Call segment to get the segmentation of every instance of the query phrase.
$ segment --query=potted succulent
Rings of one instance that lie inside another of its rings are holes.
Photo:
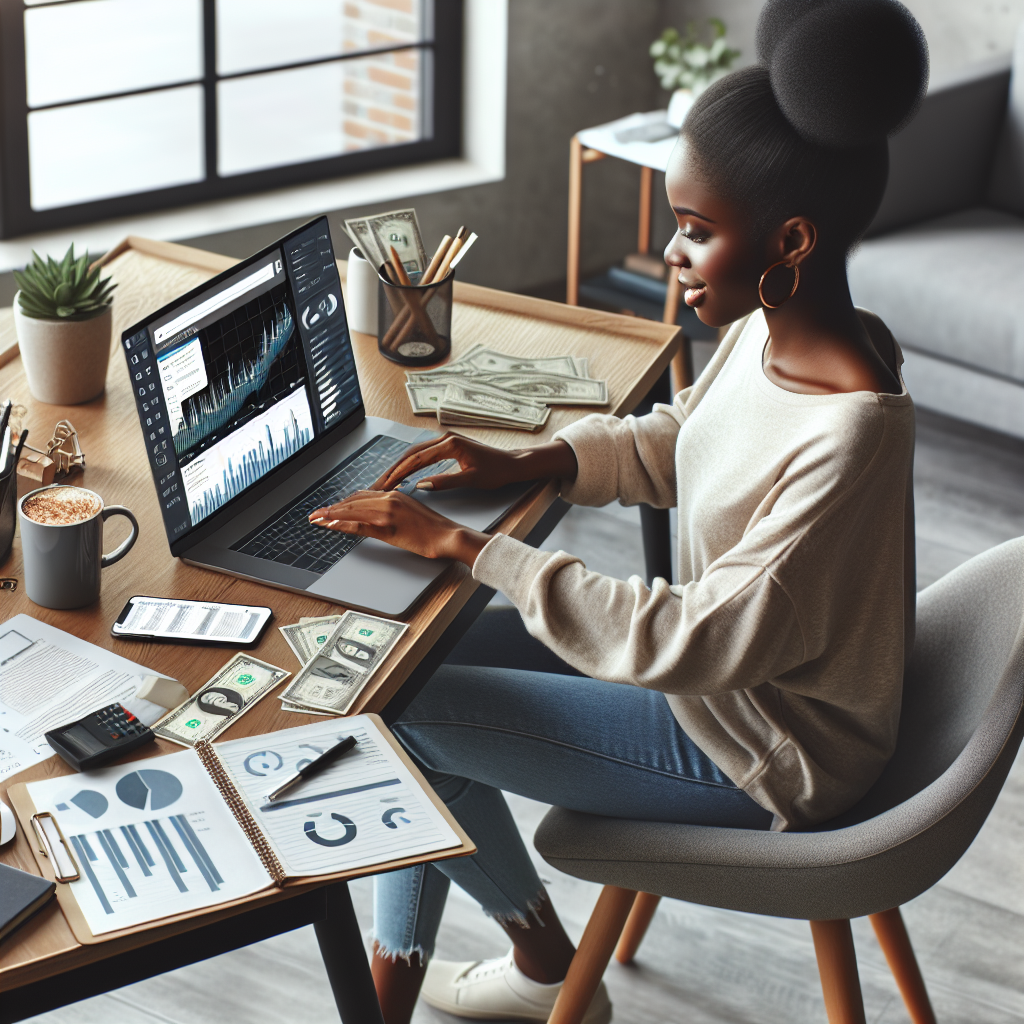
[[[45,403],[63,405],[84,403],[99,396],[104,388],[110,349],[112,317],[111,312],[113,285],[109,277],[101,279],[99,267],[90,268],[88,253],[76,259],[73,244],[59,263],[49,256],[45,261],[33,251],[33,262],[14,275],[19,288],[14,301],[15,326],[29,389],[34,398]]]
[[[715,80],[728,72],[741,51],[730,48],[726,40],[726,26],[719,18],[708,18],[704,37],[711,37],[707,44],[702,42],[700,30],[695,22],[688,23],[684,35],[674,28],[666,28],[660,37],[652,43],[649,52],[654,61],[654,70],[663,88],[673,93],[669,106],[668,122],[676,127],[680,127],[695,97]]]

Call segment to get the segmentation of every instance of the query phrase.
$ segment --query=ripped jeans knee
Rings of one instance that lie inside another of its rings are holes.
[[[448,775],[443,781],[431,772],[439,794],[479,848],[474,855],[412,867],[374,877],[374,933],[380,957],[409,959],[416,952],[424,963],[433,955],[435,940],[451,880],[479,902],[484,912],[500,923],[515,923],[529,927],[545,891],[500,789]]]

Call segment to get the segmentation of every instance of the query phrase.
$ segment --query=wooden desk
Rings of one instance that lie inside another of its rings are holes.
[[[29,603],[23,589],[1,596],[3,619],[24,612],[181,680],[193,692],[228,658],[224,650],[114,641],[108,629],[130,595],[141,594],[271,605],[277,625],[338,611],[337,605],[193,567],[170,557],[156,494],[148,468],[120,340],[121,331],[236,261],[179,245],[129,238],[104,258],[116,282],[112,351],[105,395],[93,402],[71,408],[35,403],[28,391],[14,338],[12,311],[0,310],[0,395],[27,407],[25,422],[36,445],[49,437],[57,420],[68,417],[78,430],[88,466],[75,481],[96,490],[107,502],[128,505],[140,521],[140,541],[125,559],[104,571],[102,597],[94,607],[58,613]],[[146,935],[85,946],[77,943],[54,902],[0,945],[1,1020],[19,1020],[12,1009],[16,990],[71,971],[88,978],[87,966],[116,956],[127,965],[142,944],[158,942],[181,960],[147,971],[152,975],[332,914],[347,928],[354,922],[345,886],[313,884],[254,897],[242,907],[205,912],[190,922],[153,927]],[[630,412],[658,380],[679,346],[676,327],[457,284],[453,317],[453,354],[482,341],[514,354],[537,355],[565,352],[589,357],[593,375],[608,378],[612,413]],[[408,632],[353,711],[394,712],[398,690],[417,672],[423,683],[448,649],[490,596],[460,564],[447,569],[411,611]],[[377,355],[375,338],[354,334],[353,345],[367,413],[422,427],[430,421],[411,416],[403,385],[405,371]],[[517,538],[528,538],[557,499],[553,484],[535,486],[510,512],[499,529]],[[281,712],[273,694],[242,718],[229,735],[253,735],[302,724],[306,718]],[[538,435],[467,429],[465,433],[506,448],[546,441],[556,430],[592,410],[554,408],[545,431]],[[294,657],[276,628],[270,628],[255,653],[259,658],[295,671]],[[68,766],[55,756],[0,784],[0,796],[9,784],[70,773]],[[0,850],[0,861],[35,871],[27,840],[20,830],[17,840]],[[147,976],[144,964],[108,972],[112,983],[102,988],[82,988],[63,1003]],[[23,580],[19,539],[1,572]],[[147,749],[147,757],[180,749],[161,740]],[[105,547],[111,549],[122,534],[120,525],[111,525]]]

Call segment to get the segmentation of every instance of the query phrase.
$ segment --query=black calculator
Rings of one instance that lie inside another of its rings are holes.
[[[73,723],[45,733],[45,738],[55,752],[76,769],[82,771],[99,767],[154,740],[153,731],[119,703],[114,703]]]

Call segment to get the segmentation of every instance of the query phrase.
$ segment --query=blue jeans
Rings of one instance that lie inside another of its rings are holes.
[[[450,881],[455,881],[500,922],[526,923],[545,891],[502,794],[502,789],[557,806],[619,818],[762,829],[770,828],[774,816],[737,788],[680,728],[661,693],[583,677],[528,635],[514,609],[488,610],[391,728],[479,849],[473,856],[376,875],[374,897],[375,935],[381,955],[431,957]]]

